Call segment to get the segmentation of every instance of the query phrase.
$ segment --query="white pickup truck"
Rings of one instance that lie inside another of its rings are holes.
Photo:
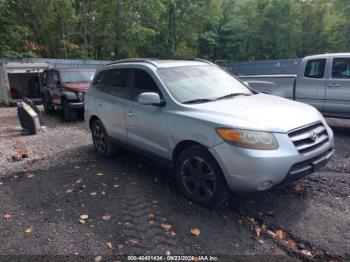
[[[302,59],[297,75],[260,75],[238,76],[242,81],[247,82],[250,87],[258,91],[291,99],[309,104],[317,108],[323,115],[335,117],[350,118],[350,53],[335,53],[331,54],[325,54],[309,56]]]

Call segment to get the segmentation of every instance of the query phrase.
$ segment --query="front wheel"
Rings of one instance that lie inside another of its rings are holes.
[[[176,160],[176,179],[179,187],[185,197],[194,202],[207,207],[213,208],[227,200],[230,195],[230,192],[220,167],[216,161],[206,148],[199,146],[193,146],[183,151]]]

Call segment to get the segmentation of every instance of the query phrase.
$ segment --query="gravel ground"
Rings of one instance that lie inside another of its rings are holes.
[[[208,210],[191,203],[182,198],[174,185],[172,172],[138,155],[124,151],[112,159],[100,159],[94,153],[89,132],[83,122],[62,123],[57,115],[45,116],[46,130],[34,136],[21,136],[15,108],[0,108],[0,256],[0,261],[19,256],[37,256],[50,255],[71,256],[84,259],[100,257],[107,260],[125,259],[124,255],[197,255],[201,254],[219,256],[220,261],[237,259],[255,261],[296,261],[300,260],[329,261],[350,261],[350,255],[350,158],[350,120],[328,119],[336,135],[335,155],[327,166],[320,171],[296,183],[264,193],[234,197],[217,210]],[[191,229],[198,229],[200,233],[197,237],[191,233]],[[84,214],[88,215],[87,220],[79,217]]]

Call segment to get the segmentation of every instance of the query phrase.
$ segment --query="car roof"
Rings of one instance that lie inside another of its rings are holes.
[[[337,58],[342,57],[350,57],[350,53],[323,53],[325,54],[320,54],[307,56],[303,59],[313,59],[322,58],[333,57]]]
[[[192,66],[205,65],[212,64],[211,62],[204,60],[199,59],[193,60],[167,60],[149,59],[139,58],[136,58],[132,59],[124,59],[116,61],[106,65],[106,66],[119,65],[124,65],[139,64],[156,67],[157,68],[168,68],[175,67]]]

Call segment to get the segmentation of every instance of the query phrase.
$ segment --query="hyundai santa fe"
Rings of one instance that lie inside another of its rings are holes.
[[[91,130],[93,143],[98,154],[104,157],[110,156],[120,147],[127,147],[168,164],[174,168],[177,183],[184,196],[190,200],[205,206],[212,207],[225,200],[231,191],[238,192],[247,192],[262,191],[287,182],[296,180],[314,172],[328,162],[333,152],[333,133],[320,113],[314,108],[305,104],[257,92],[220,67],[204,60],[170,60],[128,59],[114,62],[103,67],[96,74],[85,99],[85,117]]]

